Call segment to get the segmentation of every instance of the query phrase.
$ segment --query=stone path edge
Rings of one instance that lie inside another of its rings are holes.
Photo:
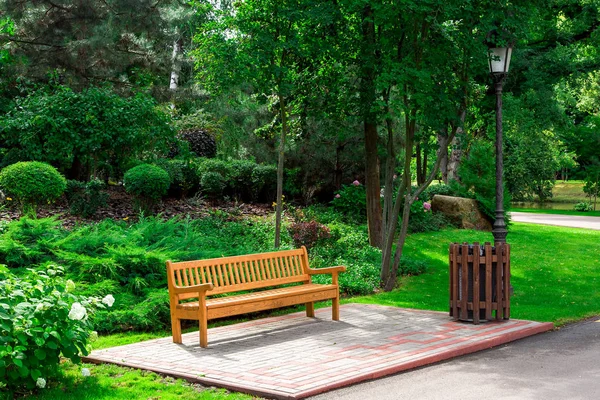
[[[179,372],[175,373],[169,370],[141,365],[131,362],[120,362],[104,360],[97,358],[82,357],[82,361],[95,364],[108,363],[125,367],[140,369],[154,372],[163,375],[183,379],[192,383],[198,383],[204,386],[212,386],[272,399],[301,399],[343,387],[375,379],[432,364],[446,360],[499,346],[507,343],[554,329],[553,323],[545,322],[533,327],[487,339],[439,354],[430,355],[401,365],[392,366],[366,373],[360,376],[316,387],[305,391],[292,394],[288,394],[278,391],[272,391],[263,388],[240,386],[220,381]],[[437,313],[430,310],[409,310],[416,311]]]

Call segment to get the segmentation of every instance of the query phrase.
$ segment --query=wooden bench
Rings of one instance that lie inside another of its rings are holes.
[[[181,330],[181,319],[199,320],[200,347],[207,347],[207,320],[300,304],[306,304],[306,317],[314,317],[314,302],[324,300],[332,299],[332,320],[339,320],[339,296],[338,273],[347,269],[343,266],[315,269],[309,268],[306,247],[300,249],[184,262],[166,262],[173,338],[173,343],[182,343]],[[332,284],[313,284],[310,277],[317,274],[332,274]],[[263,290],[223,297],[207,298],[212,295],[254,290]],[[282,285],[299,283],[299,285],[281,287]],[[195,298],[197,301],[181,302]]]

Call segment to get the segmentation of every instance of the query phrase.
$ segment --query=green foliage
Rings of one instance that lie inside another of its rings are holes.
[[[67,181],[67,185],[65,193],[70,207],[70,212],[75,215],[79,215],[88,218],[94,216],[99,208],[106,206],[108,198],[108,193],[104,192],[105,183],[98,179],[93,179],[88,182],[84,182],[73,180]]]
[[[593,198],[594,208],[594,212],[596,209],[597,198],[600,197],[600,165],[594,165],[589,167],[586,175],[585,182],[583,189],[584,193],[592,200]]]
[[[122,303],[124,306],[116,310],[109,312],[102,310],[97,313],[96,320],[96,330],[103,332],[121,332],[133,330],[143,331],[168,330],[170,326],[170,316],[168,291],[163,288],[147,291],[145,296],[141,299],[128,293],[120,294],[115,296],[117,303]]]
[[[423,274],[427,272],[428,266],[427,261],[420,259],[410,259],[402,258],[399,268],[399,275],[408,276],[414,276]]]
[[[198,175],[200,179],[201,190],[213,197],[224,195],[245,201],[267,201],[276,186],[276,167],[268,165],[263,165],[247,160],[240,160],[226,161],[218,159],[201,159],[198,168]]]
[[[430,208],[430,203],[428,207],[425,206],[425,202],[417,199],[411,206],[409,222],[409,232],[412,233],[432,231],[437,231],[449,225],[449,224],[443,214],[439,213],[433,213]]]
[[[186,34],[198,17],[188,14],[189,5],[181,2],[167,2],[159,7],[144,0],[116,0],[109,2],[92,0],[81,3],[28,0],[3,2],[3,17],[9,16],[18,28],[9,36],[20,44],[11,50],[18,62],[18,72],[29,79],[40,81],[47,79],[48,71],[54,71],[60,80],[80,89],[94,82],[114,82],[120,90],[143,87],[150,88],[165,83],[171,64],[173,37],[176,27],[180,27],[178,34]],[[53,50],[46,53],[42,48]],[[155,92],[161,88],[155,87]]]
[[[55,168],[47,164],[39,162],[19,162],[3,169],[0,173],[0,186],[7,195],[10,196],[19,203],[23,211],[35,213],[36,207],[42,204],[49,203],[59,198],[65,190],[66,186],[66,180]]]
[[[92,331],[91,320],[97,309],[105,309],[104,303],[113,305],[109,296],[102,301],[98,298],[78,296],[72,293],[76,284],[63,278],[63,268],[58,266],[49,266],[43,271],[30,270],[30,274],[23,277],[17,277],[10,273],[4,266],[0,266],[0,273],[3,283],[0,287],[0,382],[11,392],[22,389],[44,388],[48,379],[55,375],[61,356],[68,358],[77,363],[81,362],[80,355],[88,355],[87,347]]]
[[[351,185],[343,185],[342,189],[337,192],[332,202],[333,208],[344,215],[349,221],[353,221],[366,222],[366,194],[365,187],[361,184],[353,184]]]
[[[199,186],[199,178],[197,172],[197,160],[195,159],[188,160],[174,159],[160,159],[155,162],[155,164],[165,170],[169,175],[170,180],[169,195],[180,197],[185,197],[195,192]]]
[[[533,201],[535,195],[542,203],[552,197],[552,191],[555,181],[555,175],[561,166],[559,162],[560,156],[564,152],[560,141],[552,129],[544,129],[544,123],[536,119],[531,107],[527,107],[527,99],[515,99],[508,95],[506,102],[506,112],[510,117],[507,126],[507,131],[505,138],[504,174],[506,182],[506,187],[515,201]]]
[[[51,259],[51,250],[55,241],[63,237],[64,233],[60,228],[60,223],[54,218],[32,219],[24,217],[16,221],[10,222],[0,236],[0,261],[6,264],[10,267],[27,267],[40,264]]]
[[[205,130],[198,129],[194,130],[190,130],[181,132],[178,135],[179,138],[187,143],[190,151],[199,157],[211,158],[216,156],[217,150],[216,142],[213,136]]]
[[[496,196],[495,163],[495,158],[489,156],[494,153],[494,147],[492,143],[484,139],[479,139],[474,141],[471,145],[468,157],[464,159],[459,169],[459,174],[461,181],[461,186],[454,184],[456,193],[462,196],[476,199],[482,212],[491,220],[495,220]],[[508,216],[507,211],[510,207],[510,194],[505,189],[504,194],[504,202],[505,218],[508,222]]]
[[[221,196],[226,186],[225,178],[218,172],[209,171],[204,173],[203,172],[200,182],[202,192],[206,193],[209,197],[214,198]]]
[[[252,172],[251,180],[252,182],[252,190],[253,198],[257,201],[267,201],[275,197],[275,193],[277,182],[277,167],[273,165],[267,165],[257,164]]]
[[[343,293],[354,294],[366,294],[371,293],[378,287],[380,282],[379,278],[381,261],[381,251],[368,245],[368,238],[366,226],[362,225],[357,227],[338,223],[329,224],[331,239],[324,241],[311,249],[310,256],[311,267],[315,268],[339,265],[347,266],[347,272],[339,275],[340,283]],[[327,276],[316,276],[312,279],[318,283],[330,282],[331,278]]]
[[[267,251],[272,249],[273,228],[270,224],[249,221],[231,222],[215,217],[198,220],[167,220],[143,217],[133,225],[107,220],[89,225],[75,227],[71,230],[63,229],[55,219],[46,218],[33,220],[24,218],[9,223],[4,232],[0,233],[0,261],[7,263],[10,268],[39,266],[44,268],[50,263],[65,264],[68,277],[78,282],[77,293],[88,296],[102,296],[114,292],[118,306],[115,315],[100,313],[95,319],[99,329],[112,331],[119,329],[153,330],[158,326],[169,325],[168,306],[160,312],[157,305],[162,292],[167,295],[165,269],[165,260],[183,261]],[[156,291],[157,300],[146,300]]]
[[[77,93],[68,88],[60,86],[49,90],[38,90],[25,97],[16,99],[13,108],[4,116],[0,117],[0,133],[5,146],[18,152],[21,159],[42,161],[54,164],[71,179],[87,180],[93,170],[97,174],[119,176],[128,158],[141,158],[147,152],[166,153],[175,135],[168,116],[157,108],[155,102],[147,96],[141,94],[127,98],[121,97],[104,88],[90,88]]]
[[[587,212],[592,211],[594,210],[593,205],[587,202],[577,202],[573,207],[574,210],[576,211]]]
[[[142,164],[128,170],[124,176],[123,183],[127,192],[134,195],[139,203],[141,210],[150,212],[154,206],[167,192],[169,188],[171,180],[169,174],[163,169],[157,166],[149,164]]]
[[[430,202],[436,194],[437,195],[456,196],[456,191],[452,186],[441,183],[442,184],[433,184],[429,186],[422,192],[421,196],[424,201]]]

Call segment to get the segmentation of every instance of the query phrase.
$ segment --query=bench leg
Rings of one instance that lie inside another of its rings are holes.
[[[206,321],[200,321],[199,326],[200,346],[200,347],[205,348],[208,346],[208,342],[207,329]]]
[[[202,295],[199,300],[200,311],[199,316],[199,331],[200,347],[205,348],[208,346],[207,325],[207,319],[206,298]]]
[[[332,299],[332,320],[339,321],[340,317],[339,310],[339,294],[337,298]]]
[[[307,317],[315,318],[314,307],[314,303],[312,302],[308,303],[306,303],[306,313]]]
[[[173,341],[173,343],[177,343],[180,344],[182,343],[181,326],[181,320],[172,316],[171,319]]]

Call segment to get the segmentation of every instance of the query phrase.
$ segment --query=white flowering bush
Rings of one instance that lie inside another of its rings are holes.
[[[0,390],[8,391],[13,393],[33,389],[43,389],[56,372],[61,356],[68,358],[77,364],[81,361],[80,356],[88,354],[88,343],[95,335],[89,318],[98,310],[112,306],[114,299],[110,294],[104,298],[78,296],[72,293],[75,286],[72,281],[64,279],[62,266],[48,266],[45,271],[31,271],[27,277],[17,278],[5,267],[0,265],[0,333]]]

